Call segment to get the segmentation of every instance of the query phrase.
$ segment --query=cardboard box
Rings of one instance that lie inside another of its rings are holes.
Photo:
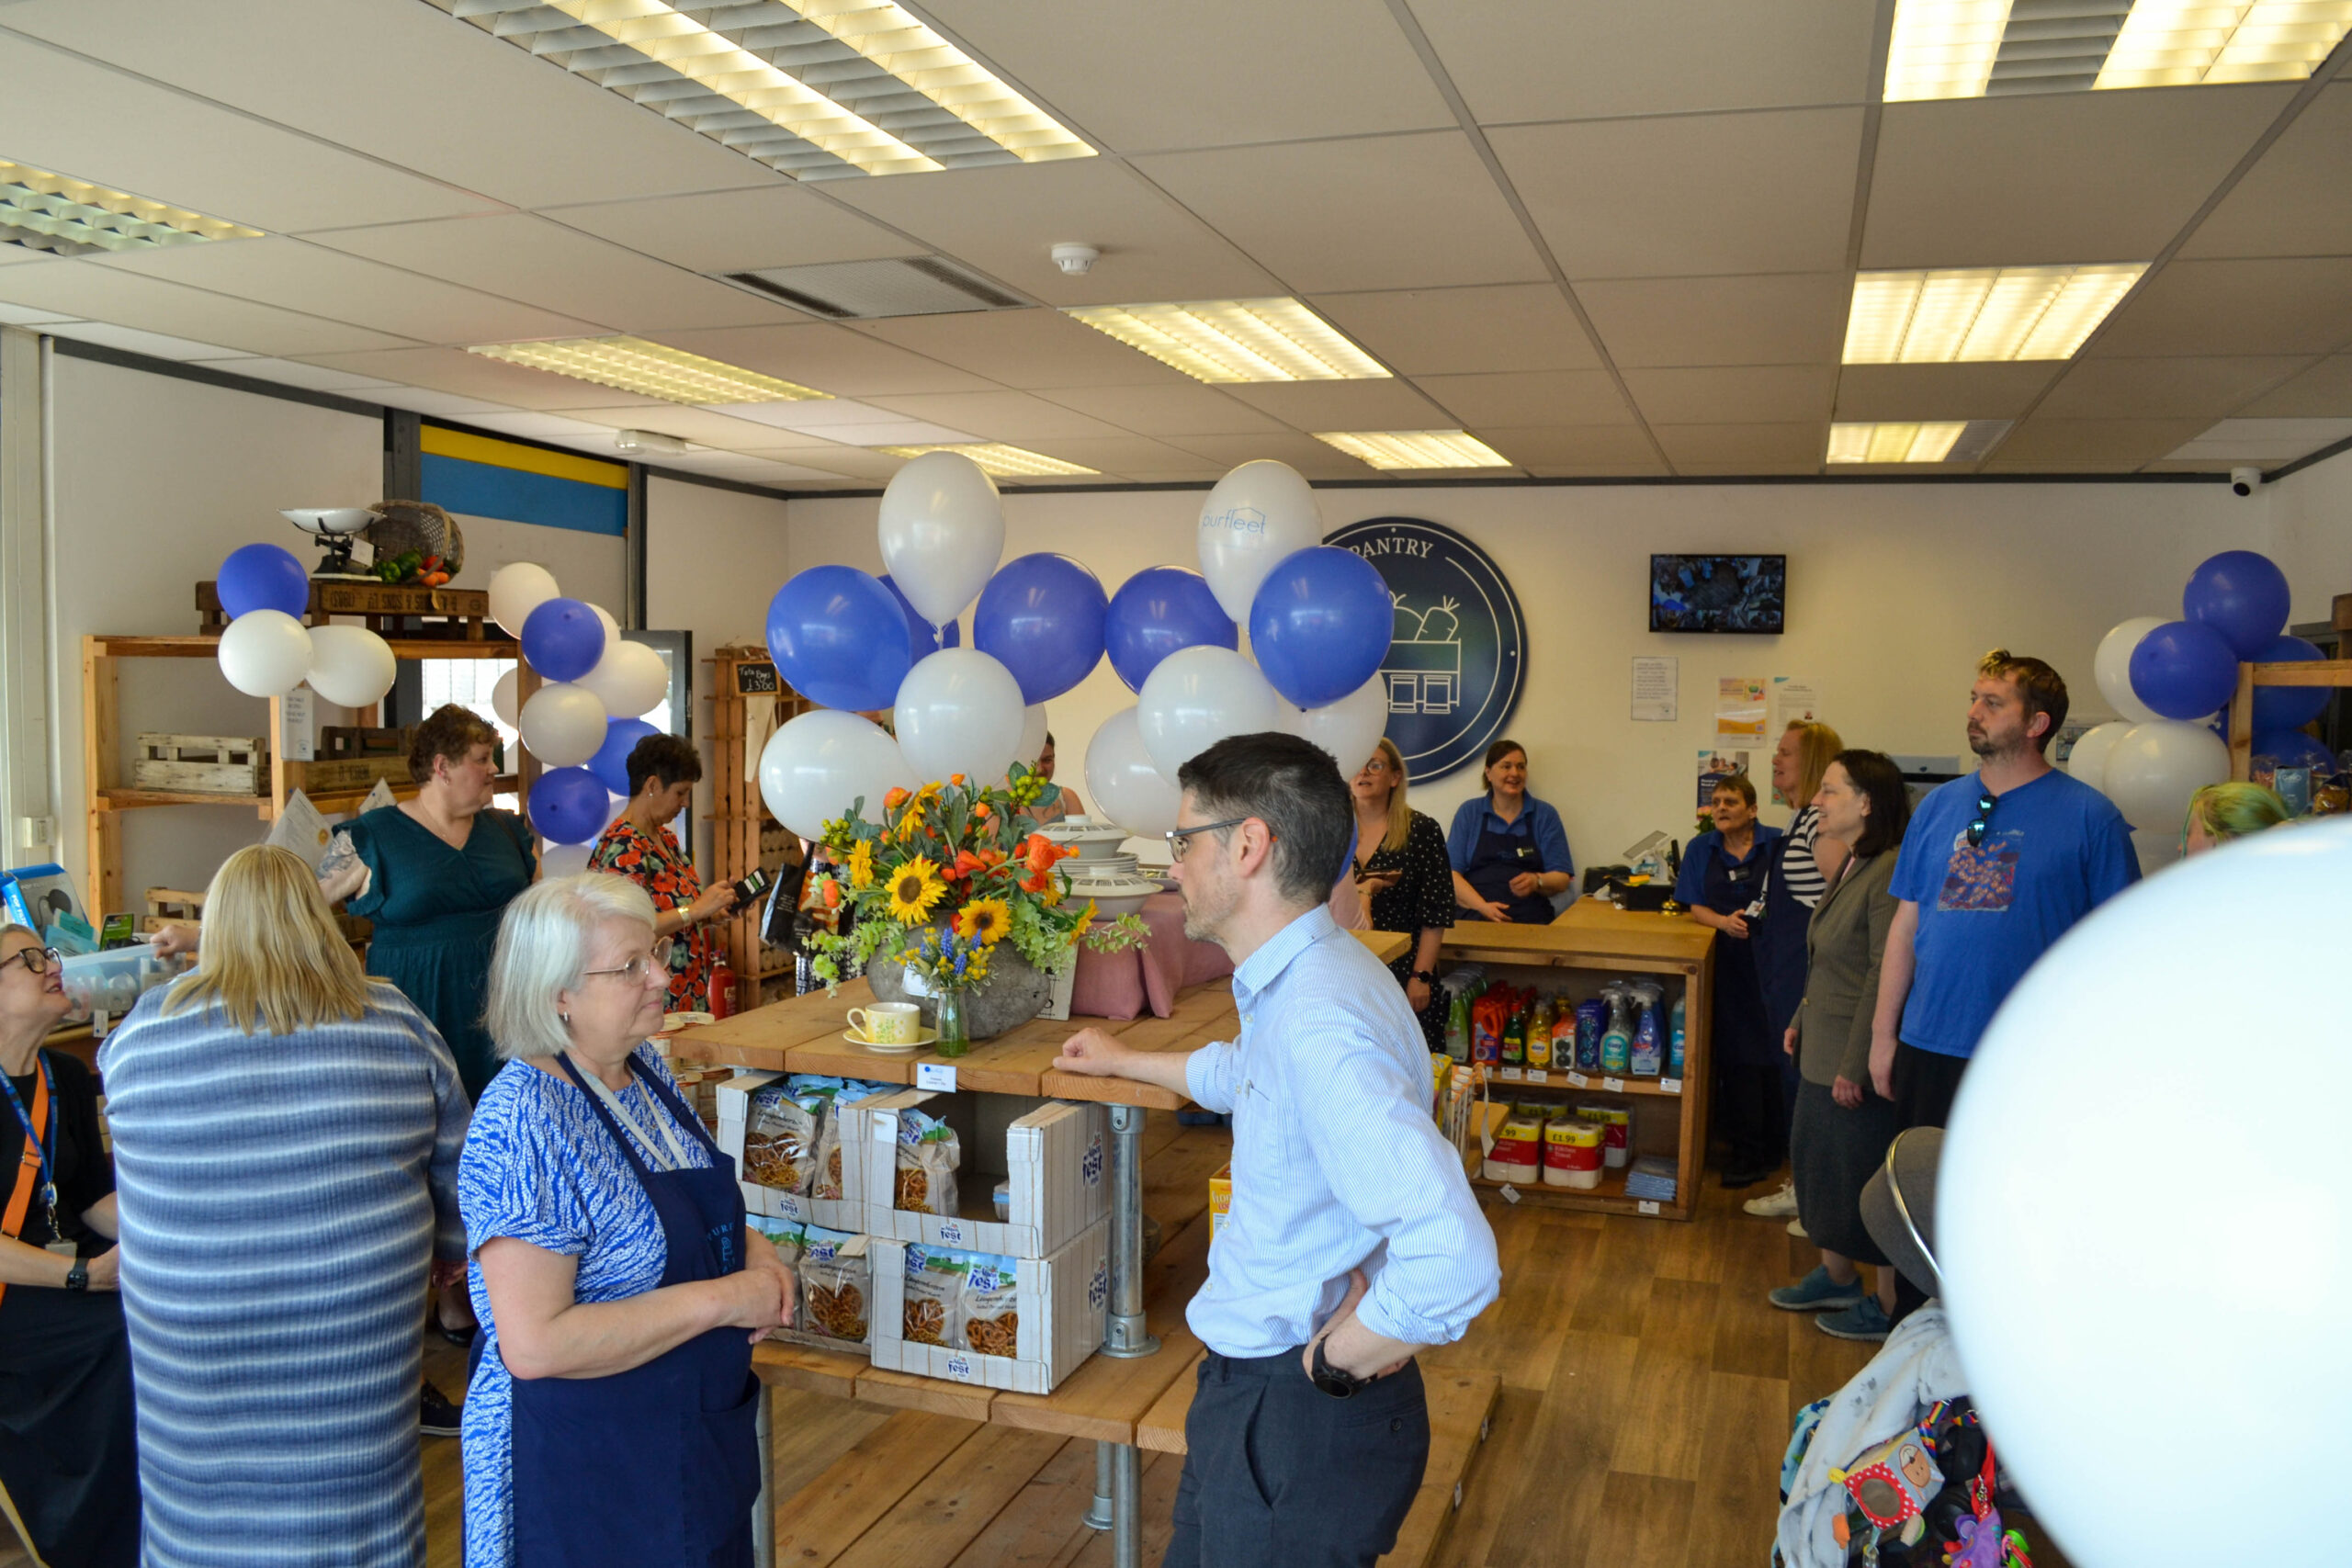
[[[1019,1258],[1046,1258],[1107,1217],[1110,1199],[1108,1110],[1102,1105],[961,1091],[945,1094],[910,1089],[865,1100],[846,1112],[849,1124],[862,1126],[868,1164],[862,1179],[867,1208],[862,1229],[875,1236]],[[949,1216],[894,1209],[899,1112],[920,1108],[956,1130],[961,1147],[957,1213]],[[1000,1179],[1011,1182],[1008,1219],[995,1219],[994,1189]]]
[[[868,1161],[856,1157],[865,1145],[849,1142],[849,1126],[843,1126],[843,1195],[840,1200],[818,1199],[741,1180],[751,1097],[764,1086],[785,1079],[786,1073],[737,1071],[732,1077],[715,1086],[712,1093],[719,1149],[736,1161],[740,1187],[750,1213],[781,1221],[814,1224],[831,1230],[854,1233],[866,1232],[867,1205],[865,1183]]]
[[[871,1355],[874,1366],[1029,1394],[1049,1393],[1101,1347],[1105,1331],[1108,1288],[1108,1228],[1106,1221],[1096,1223],[1048,1258],[1017,1259],[1018,1323],[1015,1357],[987,1356],[964,1348],[907,1343],[902,1337],[907,1243],[876,1238],[868,1245],[875,1272]]]

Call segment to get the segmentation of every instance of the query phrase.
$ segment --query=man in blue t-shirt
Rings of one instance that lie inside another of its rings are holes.
[[[2076,921],[2140,876],[2128,823],[2107,796],[2050,766],[2043,750],[2068,712],[2063,679],[2044,661],[1996,649],[1981,662],[1972,694],[1966,732],[1981,764],[1976,774],[1942,784],[1919,804],[1905,833],[1891,889],[1898,903],[1883,956],[1869,1066],[1878,1093],[1894,1103],[1902,1128],[1945,1125],[1964,1069],[1993,1014],[2030,965]]]

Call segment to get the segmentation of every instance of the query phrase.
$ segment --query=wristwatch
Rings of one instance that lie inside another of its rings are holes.
[[[77,1258],[65,1279],[64,1287],[67,1291],[78,1292],[86,1291],[88,1286],[88,1275],[86,1260]]]
[[[1426,984],[1434,985],[1439,978],[1433,971],[1423,969],[1412,971],[1410,978],[1419,980]]]
[[[1327,1359],[1328,1340],[1328,1337],[1316,1340],[1310,1371],[1310,1380],[1319,1391],[1333,1398],[1348,1398],[1375,1380],[1357,1376],[1330,1364]]]

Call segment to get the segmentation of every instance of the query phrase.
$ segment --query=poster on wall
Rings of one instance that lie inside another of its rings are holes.
[[[1679,660],[1672,656],[1636,656],[1633,659],[1631,717],[1635,722],[1676,722],[1679,713]]]
[[[1819,682],[1814,679],[1791,676],[1777,676],[1772,681],[1773,719],[1770,732],[1775,738],[1793,723],[1823,722],[1824,705]]]
[[[1714,733],[1719,740],[1761,741],[1766,738],[1767,703],[1767,683],[1762,678],[1720,677]]]
[[[1698,750],[1696,804],[1702,812],[1711,805],[1714,789],[1724,779],[1734,774],[1748,773],[1750,753],[1747,750],[1707,748]]]
[[[1413,517],[1382,517],[1349,525],[1328,536],[1324,543],[1357,552],[1380,572],[1393,601],[1394,636],[1378,677],[1385,683],[1388,707],[1385,733],[1401,754],[1414,781],[1427,781],[1483,761],[1486,747],[1504,733],[1524,683],[1526,625],[1517,598],[1498,563],[1470,540],[1442,525]]]

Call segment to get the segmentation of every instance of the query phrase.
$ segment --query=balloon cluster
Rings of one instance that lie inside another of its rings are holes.
[[[534,563],[516,562],[499,569],[488,586],[492,617],[520,642],[524,660],[544,682],[517,707],[518,672],[509,671],[494,686],[491,702],[501,720],[519,731],[522,743],[545,768],[531,788],[526,807],[535,829],[555,845],[577,845],[593,840],[613,817],[610,796],[629,793],[626,760],[639,740],[658,731],[639,716],[660,704],[667,693],[670,675],[659,653],[647,646],[624,640],[613,617],[598,605],[561,596],[553,575]]]
[[[2177,832],[2194,790],[2229,778],[2230,749],[2210,720],[2235,696],[2241,662],[2303,661],[2324,657],[2312,643],[2283,633],[2291,598],[2285,575],[2268,558],[2253,551],[2233,550],[2213,556],[2195,570],[2183,591],[2183,618],[2138,617],[2118,625],[2103,638],[2095,659],[2096,683],[2121,718],[2087,730],[2075,743],[2067,764],[2070,774],[2106,792],[2135,829],[2164,834]],[[2325,750],[2296,730],[2318,716],[2328,696],[2323,688],[2256,687],[2253,702],[2254,750],[2286,760]]]
[[[1175,826],[1182,764],[1227,736],[1280,728],[1317,741],[1347,766],[1370,754],[1386,722],[1385,693],[1376,675],[1391,639],[1394,604],[1377,570],[1350,551],[1323,546],[1320,511],[1305,479],[1281,462],[1248,462],[1227,475],[1204,503],[1199,525],[1199,571],[1169,565],[1144,569],[1108,596],[1092,570],[1068,556],[1039,552],[1001,562],[1005,522],[994,482],[967,457],[938,451],[911,460],[890,480],[880,503],[878,538],[886,576],[827,565],[796,573],[771,603],[767,644],[786,681],[821,706],[787,722],[761,756],[762,795],[779,822],[812,840],[854,803],[955,775],[994,780],[1043,750],[1046,703],[1078,686],[1104,658],[1138,700],[1101,725],[1085,754],[1086,784],[1102,814],[1136,834],[1159,834]],[[957,647],[957,616],[972,608],[971,648]],[[891,711],[896,737],[865,716]],[[1238,651],[1246,621],[1255,660]]]
[[[225,678],[240,692],[256,697],[283,697],[306,682],[322,698],[342,706],[363,709],[382,700],[396,677],[396,659],[383,637],[361,627],[330,625],[305,627],[301,618],[309,608],[310,579],[299,559],[276,545],[257,543],[233,550],[222,562],[216,585],[221,608],[232,620],[220,640],[217,657]]]

